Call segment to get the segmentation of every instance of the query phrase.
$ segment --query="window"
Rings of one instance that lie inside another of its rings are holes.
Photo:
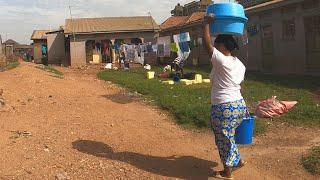
[[[294,40],[295,38],[295,23],[294,19],[290,19],[292,20],[284,20],[282,23],[283,33],[281,34],[283,34],[282,38],[284,39],[282,40]]]

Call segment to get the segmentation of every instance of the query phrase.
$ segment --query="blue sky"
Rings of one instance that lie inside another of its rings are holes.
[[[74,18],[89,17],[116,16],[128,16],[147,15],[149,11],[156,20],[159,25],[161,23],[170,16],[170,12],[174,7],[178,3],[184,4],[191,1],[189,0],[0,0],[0,33],[3,40],[7,39],[13,39],[21,43],[30,43],[30,39],[33,29],[55,29],[64,24],[64,20],[70,17],[68,5],[71,5]]]

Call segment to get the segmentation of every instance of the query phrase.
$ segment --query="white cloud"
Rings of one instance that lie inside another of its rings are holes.
[[[136,1],[128,0],[9,0],[0,0],[0,5],[1,9],[0,14],[0,32],[4,37],[7,32],[8,37],[16,40],[22,43],[29,43],[31,34],[34,29],[42,29],[57,28],[61,25],[64,25],[65,19],[70,17],[69,10],[69,5],[71,5],[72,13],[76,18],[87,17],[116,16],[128,16],[147,15],[149,11],[159,24],[163,22],[166,18],[170,16],[170,12],[174,7],[178,3],[184,4],[191,1],[189,0],[134,0]]]

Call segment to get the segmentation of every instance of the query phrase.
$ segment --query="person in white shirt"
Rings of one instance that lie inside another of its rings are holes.
[[[226,34],[221,34],[217,36],[213,45],[211,40],[210,29],[209,25],[214,21],[214,14],[205,16],[203,25],[205,45],[212,57],[211,61],[212,63],[212,88],[211,99],[212,103],[211,126],[215,136],[215,141],[219,151],[220,158],[224,166],[224,170],[216,173],[214,176],[220,179],[233,179],[232,172],[239,169],[247,163],[241,159],[239,151],[235,142],[235,130],[242,122],[244,118],[249,114],[244,100],[241,93],[241,84],[245,76],[246,69],[242,62],[236,57],[232,56],[232,51],[239,48],[236,41],[232,35]]]

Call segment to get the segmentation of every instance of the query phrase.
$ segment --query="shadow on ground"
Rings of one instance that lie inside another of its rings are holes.
[[[134,97],[132,97],[126,94],[122,93],[118,93],[118,94],[105,95],[101,96],[112,101],[113,102],[121,104],[128,104],[133,102],[134,101]]]
[[[212,172],[212,168],[216,167],[217,163],[194,157],[190,156],[184,156],[180,157],[176,156],[168,157],[159,157],[147,155],[140,154],[132,152],[114,152],[112,148],[108,145],[102,142],[99,142],[87,140],[80,140],[73,142],[73,148],[83,153],[89,154],[94,156],[122,162],[127,163],[140,169],[151,173],[156,174],[163,176],[176,178],[187,179],[208,179],[208,175]]]

